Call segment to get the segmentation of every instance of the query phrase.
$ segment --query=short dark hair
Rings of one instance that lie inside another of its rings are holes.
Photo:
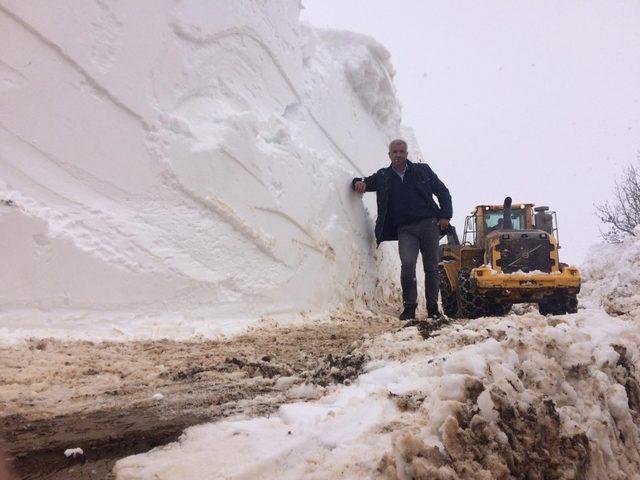
[[[405,149],[409,149],[408,148],[407,142],[402,139],[395,139],[391,141],[388,148],[389,148],[389,152],[391,152],[393,146],[397,144],[401,144],[404,145]]]

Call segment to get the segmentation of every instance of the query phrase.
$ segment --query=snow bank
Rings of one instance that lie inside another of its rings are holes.
[[[286,404],[268,418],[229,420],[187,429],[178,442],[118,461],[114,470],[119,480],[205,478],[268,478],[291,479],[372,478],[477,479],[548,478],[569,479],[636,478],[640,473],[640,376],[635,366],[640,360],[640,326],[593,310],[562,317],[544,317],[535,313],[501,319],[479,319],[466,324],[448,326],[436,336],[424,341],[413,328],[371,339],[364,349],[370,358],[365,371],[352,385],[329,388],[328,394],[315,402]]]
[[[609,315],[640,319],[640,229],[637,229],[637,237],[630,237],[620,244],[601,244],[593,246],[589,251],[586,257],[585,263],[581,270],[583,285],[581,292],[580,302],[587,306],[595,308],[603,308]]]
[[[371,216],[375,214],[375,199],[368,195],[363,201],[349,189],[352,176],[370,173],[384,164],[387,142],[402,131],[388,52],[371,38],[343,32],[321,31],[299,24],[300,1],[145,0],[137,2],[67,0],[50,5],[8,0],[0,5],[0,184],[1,269],[2,337],[67,336],[78,338],[115,338],[212,336],[245,326],[262,317],[289,317],[343,305],[361,305],[390,293],[396,254],[374,248]]]

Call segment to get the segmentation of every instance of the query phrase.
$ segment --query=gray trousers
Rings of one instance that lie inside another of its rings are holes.
[[[398,243],[401,262],[401,282],[404,307],[415,308],[417,304],[417,293],[416,266],[418,253],[421,252],[425,278],[425,287],[428,313],[432,314],[438,311],[439,276],[438,271],[438,246],[440,238],[440,233],[436,218],[427,218],[418,222],[400,226],[398,230]]]

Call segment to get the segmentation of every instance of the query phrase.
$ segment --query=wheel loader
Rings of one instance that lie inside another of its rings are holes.
[[[560,262],[556,214],[547,207],[535,207],[530,203],[514,204],[508,196],[501,205],[478,205],[466,219],[463,240],[461,244],[453,226],[447,233],[447,243],[440,246],[440,258],[439,267],[441,300],[444,313],[452,318],[476,318],[482,316],[506,316],[514,303],[537,303],[539,312],[544,315],[559,315],[577,312],[577,297],[581,284],[580,272],[576,268]]]

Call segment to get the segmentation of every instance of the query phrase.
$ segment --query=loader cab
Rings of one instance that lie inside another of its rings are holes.
[[[471,245],[482,248],[487,235],[493,231],[499,230],[503,228],[502,224],[504,209],[502,205],[479,205],[466,217],[463,241],[464,244]],[[536,228],[533,223],[533,204],[515,204],[510,208],[512,209],[511,218],[514,230],[528,230]]]
[[[502,205],[478,205],[466,219],[463,240],[463,244],[483,249],[487,235],[502,228],[504,209]],[[514,230],[541,230],[554,237],[559,247],[559,235],[556,212],[550,211],[548,206],[534,207],[534,204],[527,203],[523,204],[513,204],[511,208],[511,219]]]

